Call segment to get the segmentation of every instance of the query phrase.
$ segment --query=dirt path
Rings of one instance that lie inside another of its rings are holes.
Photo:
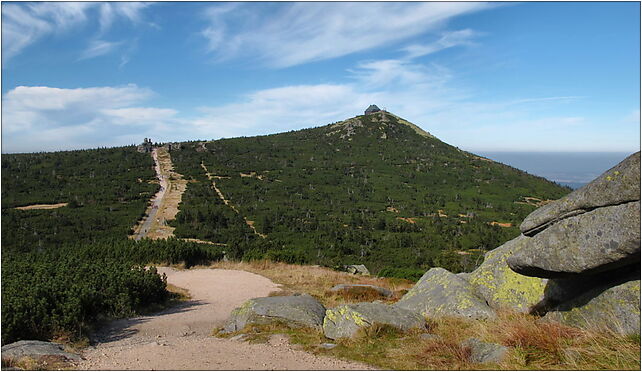
[[[317,356],[298,350],[294,350],[284,337],[272,338],[268,344],[254,344],[226,339],[220,339],[210,336],[214,329],[223,325],[232,310],[250,298],[264,296],[278,289],[277,285],[262,276],[238,270],[202,269],[179,271],[169,268],[158,268],[168,276],[168,282],[188,290],[192,299],[184,304],[156,315],[116,321],[96,335],[97,346],[86,349],[84,353],[85,358],[77,368],[83,370],[238,370],[244,369],[261,370],[334,370],[345,369],[358,370],[371,369],[366,365]]]
[[[239,210],[227,199],[225,197],[221,190],[217,186],[214,180],[217,179],[230,178],[228,177],[223,177],[219,176],[211,175],[204,163],[201,163],[201,167],[205,170],[206,175],[211,182],[214,189],[223,203],[231,208],[238,214],[240,214]],[[248,220],[247,217],[243,216],[246,224],[252,229],[254,233],[262,238],[267,238],[267,235],[258,232],[254,226],[254,221]]]
[[[166,148],[161,147],[153,149],[152,156],[154,158],[156,171],[161,187],[157,194],[152,198],[152,202],[146,213],[146,218],[135,229],[134,239],[139,240],[145,237],[153,239],[165,239],[173,236],[174,227],[167,225],[167,221],[173,220],[178,212],[178,206],[187,187],[187,181],[183,179],[182,175],[173,171],[173,166],[170,155]]]

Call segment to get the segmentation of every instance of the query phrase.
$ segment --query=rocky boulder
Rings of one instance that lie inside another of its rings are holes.
[[[485,254],[483,263],[466,278],[480,296],[495,310],[505,308],[520,312],[528,312],[532,306],[540,302],[543,298],[547,280],[539,278],[530,277],[519,274],[510,269],[506,261],[510,257],[523,248],[530,238],[520,236]]]
[[[561,220],[530,238],[525,248],[516,252],[506,261],[515,272],[525,275],[550,278],[564,277],[573,274],[587,274],[619,268],[640,260],[640,201],[635,201],[617,205],[603,207]]]
[[[301,295],[267,297],[250,299],[238,308],[233,310],[230,318],[224,328],[223,332],[230,333],[243,329],[247,324],[264,324],[276,321],[281,321],[295,327],[305,326],[315,328],[322,328],[326,308],[311,295],[303,294]]]
[[[471,353],[470,356],[470,361],[477,363],[498,363],[504,358],[508,350],[508,348],[504,346],[492,343],[487,343],[475,338],[470,338],[462,343],[462,346],[469,348]]]
[[[477,319],[486,319],[495,317],[495,313],[488,305],[476,292],[476,288],[463,278],[442,268],[432,268],[424,274],[421,278],[394,306],[416,312],[428,317],[456,316]]]
[[[331,288],[329,292],[333,292],[342,293],[340,292],[348,293],[352,293],[357,295],[363,292],[372,292],[377,294],[382,297],[386,297],[388,298],[393,296],[393,292],[385,288],[373,285],[363,284],[340,284]]]
[[[372,303],[364,302],[362,303],[341,305],[333,309],[327,310],[323,324],[323,329],[325,336],[331,339],[335,339],[354,336],[360,329],[369,327],[375,324],[388,325],[405,331],[414,328],[425,328],[425,319],[417,313],[393,306],[380,303]]]
[[[370,273],[366,266],[362,264],[358,264],[360,265],[348,265],[344,266],[344,269],[349,273],[353,274],[366,275],[370,275]]]
[[[554,202],[541,207],[529,215],[522,223],[520,228],[524,235],[532,236],[545,229],[557,221],[601,207],[616,205],[640,200],[640,151],[631,155],[620,163],[607,171],[587,185]]]
[[[598,286],[558,305],[546,314],[544,319],[561,322],[572,326],[584,328],[598,328],[605,327],[617,333],[624,334],[640,334],[641,327],[640,322],[640,279],[630,281],[614,286]]]
[[[67,361],[80,361],[81,357],[77,354],[66,352],[62,345],[50,342],[31,340],[23,340],[2,346],[1,351],[3,362],[8,360],[16,362],[22,359],[27,358],[37,361],[46,357],[57,357]]]

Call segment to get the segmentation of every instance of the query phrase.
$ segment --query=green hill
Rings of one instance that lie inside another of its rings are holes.
[[[483,253],[518,235],[517,225],[541,200],[556,199],[568,193],[569,189],[516,169],[464,151],[443,142],[412,124],[388,112],[379,112],[320,127],[272,135],[186,143],[171,153],[176,171],[191,179],[174,223],[176,236],[203,239],[228,244],[228,256],[248,259],[264,257],[296,263],[315,263],[330,266],[363,263],[374,273],[413,277],[432,266],[443,266],[457,271],[473,268]],[[201,164],[214,176],[218,188],[239,214],[223,203],[209,181]],[[258,233],[268,236],[261,239],[238,216],[251,220]]]

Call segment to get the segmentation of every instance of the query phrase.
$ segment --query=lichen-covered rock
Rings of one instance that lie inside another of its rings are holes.
[[[52,356],[60,357],[70,361],[78,361],[82,358],[77,354],[66,352],[62,345],[50,342],[31,340],[23,340],[2,346],[1,351],[3,360],[7,360],[18,361],[24,358],[29,358],[37,361],[43,357]]]
[[[631,334],[640,334],[640,279],[629,281],[613,287],[604,286],[598,287],[559,305],[545,315],[544,319],[560,322],[572,326],[584,328],[595,328],[606,327],[618,333],[626,335]]]
[[[420,315],[414,312],[384,304],[363,302],[363,303],[341,305],[333,309],[327,309],[323,324],[323,329],[325,336],[331,339],[336,339],[344,337],[352,337],[359,329],[369,327],[374,324],[389,325],[404,331],[414,328],[421,328],[425,327],[425,319]]]
[[[230,318],[224,328],[224,333],[231,333],[242,329],[249,324],[264,324],[276,321],[282,321],[294,326],[305,326],[315,328],[320,328],[323,323],[323,319],[325,315],[325,307],[310,295],[304,294],[303,295],[285,296],[266,297],[250,299],[238,308],[233,310]]]
[[[485,301],[476,294],[475,288],[466,280],[442,268],[432,268],[424,274],[420,280],[401,299],[395,306],[422,314],[427,317],[456,316],[477,319],[484,319],[493,318],[495,314]]]
[[[631,155],[620,163],[607,171],[587,185],[554,202],[548,204],[531,213],[521,224],[520,229],[526,236],[533,236],[557,221],[600,207],[615,205],[640,200],[640,152]]]
[[[493,309],[507,308],[519,312],[528,312],[531,307],[542,300],[547,280],[520,275],[512,270],[506,262],[507,258],[522,248],[531,239],[522,235],[485,254],[484,262],[468,276],[468,280],[476,289],[477,293],[482,296]]]
[[[347,265],[344,267],[346,271],[352,274],[369,275],[370,275],[370,273],[366,266],[362,264],[357,264],[359,265]]]
[[[385,288],[373,285],[363,284],[338,284],[330,289],[331,292],[352,292],[357,293],[362,290],[369,290],[373,291],[377,293],[383,297],[392,297],[393,293],[389,290]]]
[[[640,279],[640,267],[639,262],[613,271],[602,272],[592,275],[576,275],[564,278],[550,279],[547,283],[544,293],[544,299],[532,309],[534,314],[543,314],[559,305],[596,288],[600,288],[604,289],[616,286],[631,281]]]
[[[557,278],[575,274],[590,274],[625,266],[640,260],[640,201],[605,207],[561,220],[529,239],[527,244],[507,260],[509,266],[518,273],[530,276]]]
[[[462,343],[462,346],[470,348],[471,353],[470,360],[475,363],[497,363],[501,361],[507,353],[508,349],[507,347],[497,344],[491,343],[487,343],[475,338],[470,338]]]

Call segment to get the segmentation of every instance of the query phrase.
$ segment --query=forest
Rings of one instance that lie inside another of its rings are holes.
[[[163,304],[168,298],[165,280],[152,268],[144,269],[150,263],[185,263],[189,265],[222,258],[222,253],[218,247],[173,240],[163,241],[134,241],[126,238],[130,229],[143,215],[150,198],[159,187],[154,182],[153,159],[147,154],[136,153],[134,146],[117,148],[49,153],[2,155],[2,344],[22,339],[49,339],[65,336],[80,340],[101,319],[135,315],[156,304]],[[19,210],[14,207],[36,204],[50,204],[69,203],[65,207],[46,210]]]
[[[175,170],[188,180],[175,220],[171,221],[176,238],[157,241],[127,239],[159,187],[150,153],[138,153],[134,146],[48,153],[2,154],[2,344],[21,339],[83,338],[104,319],[136,315],[169,301],[165,278],[157,274],[153,264],[198,264],[227,258],[237,260],[267,260],[321,265],[337,269],[349,264],[365,264],[373,275],[417,279],[430,267],[440,266],[455,272],[470,271],[482,262],[484,253],[517,236],[519,222],[540,203],[563,196],[569,189],[448,145],[391,114],[362,116],[321,127],[266,136],[190,142],[172,146],[171,155]],[[64,203],[60,208],[22,210],[17,207]],[[180,238],[201,239],[215,244],[190,243]]]
[[[176,170],[190,180],[174,226],[178,237],[196,237],[220,243],[243,242],[242,246],[234,244],[233,257],[237,259],[275,258],[293,263],[309,263],[338,268],[344,265],[361,263],[380,275],[418,279],[429,267],[440,266],[457,272],[472,270],[480,263],[484,253],[519,235],[518,226],[522,219],[536,208],[533,200],[544,201],[561,197],[571,190],[544,179],[458,149],[424,133],[392,114],[362,116],[321,127],[265,136],[185,143],[171,154]],[[214,182],[239,213],[224,205],[211,186],[202,164],[215,177]],[[265,238],[259,238],[246,228],[241,216],[246,217]]]

